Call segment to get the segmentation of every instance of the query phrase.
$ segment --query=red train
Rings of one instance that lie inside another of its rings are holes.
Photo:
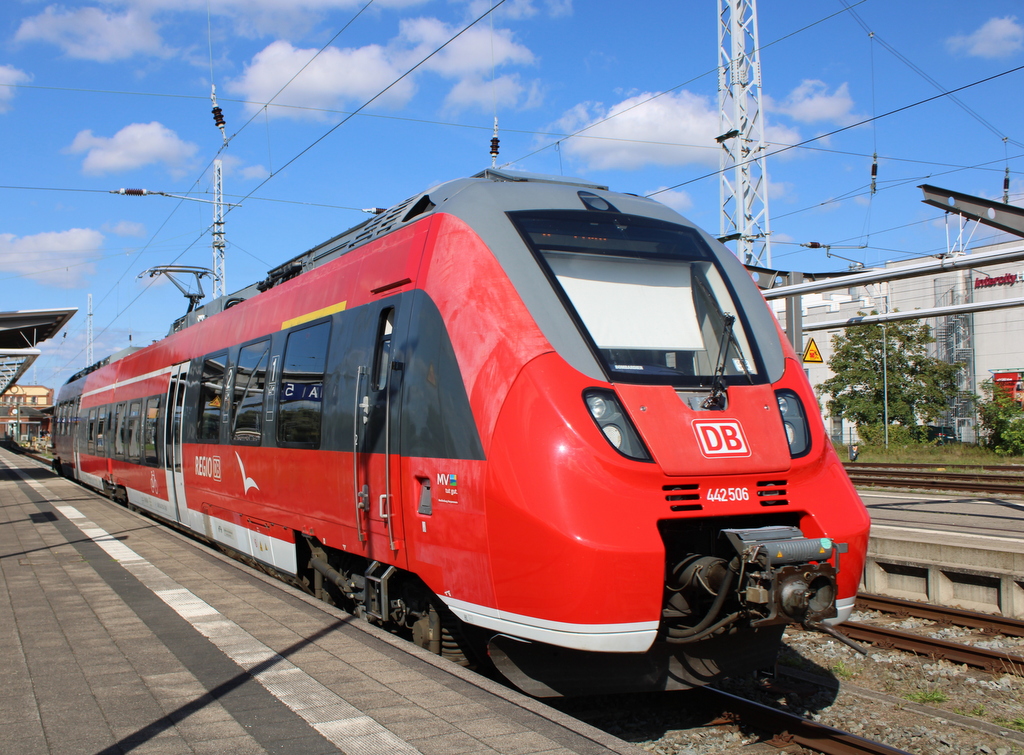
[[[579,181],[493,171],[436,186],[280,266],[262,282],[189,313],[158,343],[110,358],[74,376],[60,391],[54,440],[59,471],[286,576],[319,596],[453,658],[488,659],[510,680],[533,695],[687,687],[772,664],[787,622],[818,626],[839,622],[851,612],[867,547],[869,519],[824,431],[805,373],[748,273],[726,248],[662,204]]]

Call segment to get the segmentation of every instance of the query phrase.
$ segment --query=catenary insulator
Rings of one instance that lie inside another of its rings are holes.
[[[212,113],[215,121],[215,125],[219,128],[223,128],[226,122],[222,112],[222,108],[216,106],[212,108]]]
[[[490,155],[495,158],[499,155],[499,142],[500,141],[498,137],[492,137],[490,144]]]
[[[145,189],[127,188],[121,188],[115,192],[120,195],[137,196],[146,196],[153,193]]]

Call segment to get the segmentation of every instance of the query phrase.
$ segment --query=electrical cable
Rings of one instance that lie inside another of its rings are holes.
[[[767,154],[763,157],[771,157],[819,140],[827,138],[852,129],[949,96],[957,92],[963,91],[982,84],[991,82],[1004,76],[1024,70],[1023,65],[975,81],[952,90],[938,94],[886,112],[880,115],[862,120],[807,139],[795,144],[783,147]],[[644,195],[649,198],[658,194],[676,189],[720,174],[722,170],[717,170]],[[759,158],[753,158],[738,164],[743,165],[748,164]],[[737,166],[730,166],[731,170]]]

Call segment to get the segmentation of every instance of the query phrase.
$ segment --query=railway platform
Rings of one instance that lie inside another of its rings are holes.
[[[984,497],[904,491],[860,490],[872,519],[871,535],[862,587],[866,592],[1024,619],[1024,502],[1018,498]]]
[[[638,748],[432,655],[53,474],[36,462],[0,449],[0,745],[0,751],[30,755],[48,753],[256,754],[492,753],[562,755],[643,752]]]

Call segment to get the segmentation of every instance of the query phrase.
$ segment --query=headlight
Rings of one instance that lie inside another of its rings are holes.
[[[604,434],[616,449],[621,449],[623,437],[621,429],[615,425],[608,425],[602,428]]]
[[[651,457],[614,393],[610,390],[590,389],[583,393],[584,401],[591,416],[606,439],[619,453],[634,460],[651,461]]]
[[[599,421],[607,417],[611,410],[609,402],[600,396],[591,394],[586,397],[586,402],[592,416]]]
[[[796,393],[788,389],[781,389],[776,392],[779,411],[792,458],[797,458],[805,455],[810,451],[811,439],[807,418],[802,403]]]
[[[789,406],[789,398],[786,396],[777,394],[777,398],[780,414],[785,418],[790,411]]]

